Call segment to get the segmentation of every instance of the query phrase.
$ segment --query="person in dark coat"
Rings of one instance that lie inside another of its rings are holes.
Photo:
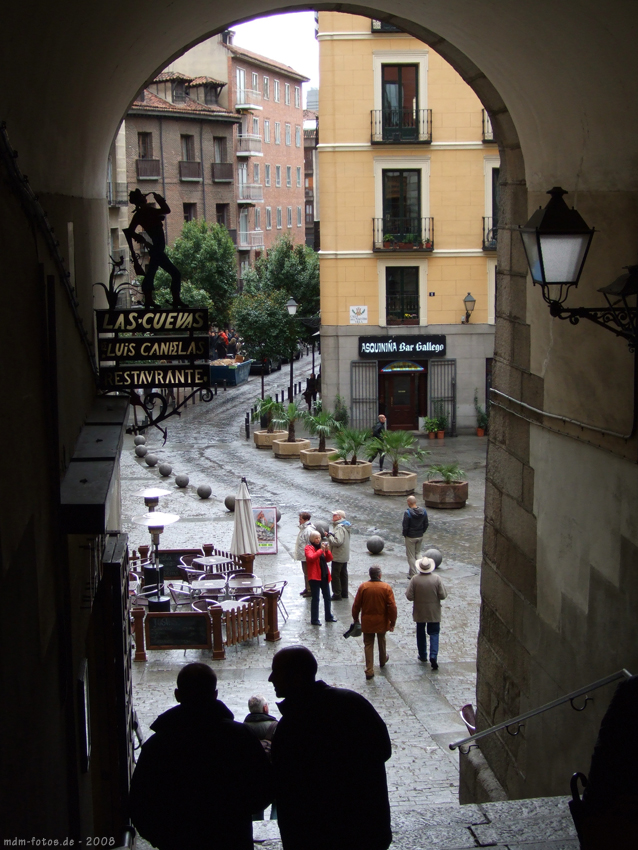
[[[378,439],[382,439],[382,435],[385,430],[387,430],[387,420],[385,414],[379,414],[377,424],[372,429],[372,437]],[[385,458],[385,454],[381,452],[377,452],[370,458],[372,463],[379,454],[379,471],[383,471],[384,462]]]
[[[179,704],[160,715],[150,727],[155,733],[143,746],[132,778],[130,794],[130,813],[132,821],[141,836],[161,850],[253,850],[252,812],[264,809],[273,799],[273,776],[270,761],[258,739],[242,724],[233,721],[233,714],[218,698],[216,673],[203,662],[185,665],[178,675],[175,697]],[[202,803],[198,810],[183,804],[196,799]]]
[[[272,759],[274,769],[280,831],[284,850],[387,850],[392,840],[391,824],[385,765],[391,754],[391,744],[386,725],[374,708],[364,697],[354,691],[333,687],[320,680],[316,682],[317,663],[312,653],[302,645],[282,649],[274,655],[270,680],[282,702],[277,704],[282,714],[272,744]]]
[[[409,567],[408,580],[417,574],[416,565],[416,561],[420,556],[423,537],[428,527],[429,522],[427,513],[425,509],[418,506],[416,498],[412,495],[407,497],[407,508],[403,515],[402,526],[402,531],[405,541],[406,555]]]

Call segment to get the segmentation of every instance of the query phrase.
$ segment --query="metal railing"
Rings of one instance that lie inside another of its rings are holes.
[[[251,134],[242,134],[237,136],[237,155],[250,155],[262,152],[262,139],[261,135]]]
[[[107,200],[110,206],[124,206],[128,204],[128,187],[127,183],[119,183],[107,182]]]
[[[159,179],[160,175],[160,159],[136,159],[136,170],[138,179]]]
[[[260,248],[264,246],[264,236],[263,231],[238,231],[237,236],[237,247],[240,249],[248,250],[252,248]]]
[[[373,251],[412,251],[416,250],[430,252],[434,250],[434,217],[416,218],[386,218],[373,219]]]
[[[217,163],[213,162],[211,165],[212,182],[232,182],[234,178],[233,163]]]
[[[202,176],[202,166],[201,162],[188,160],[189,161],[179,161],[179,176],[181,181],[196,180],[201,180]]]
[[[371,110],[371,144],[428,144],[432,142],[432,109],[396,108],[387,108],[379,110]]]
[[[482,249],[485,251],[495,251],[497,248],[497,225],[494,224],[493,217],[483,217],[483,232]]]
[[[248,202],[263,201],[263,188],[262,184],[248,183],[239,183],[238,190],[238,202]]]
[[[623,678],[631,678],[632,674],[625,669],[617,672],[567,694],[542,706],[495,725],[483,731],[475,733],[463,739],[449,744],[450,751],[472,743],[504,729],[513,737],[519,734],[523,721],[566,703],[570,702],[573,709],[577,711],[583,711],[586,707],[588,702],[594,699],[586,695],[592,691]],[[573,704],[573,700],[581,696],[585,696],[585,701],[582,707],[578,708]],[[516,732],[510,732],[509,727],[517,726]]]
[[[494,135],[490,117],[485,109],[482,109],[482,140],[485,142],[490,142],[494,141]]]

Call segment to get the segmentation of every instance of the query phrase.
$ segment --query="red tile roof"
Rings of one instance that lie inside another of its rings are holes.
[[[296,71],[292,67],[234,45],[223,45],[233,54],[239,58],[243,58],[265,67],[271,68],[279,71],[302,82],[310,82],[308,78]]]
[[[318,112],[312,110],[304,109],[303,114],[304,121],[305,120],[314,120],[318,119]]]
[[[189,82],[193,79],[189,76],[184,74],[178,71],[162,71],[154,80],[154,82],[163,82],[168,81],[179,80]]]
[[[171,103],[153,93],[147,89],[144,92],[144,101],[136,100],[130,109],[136,112],[155,112],[159,111],[168,112],[176,114],[209,116],[213,114],[222,115],[235,116],[235,113],[229,111],[220,106],[206,105],[187,97],[184,102],[176,103]]]
[[[190,87],[195,87],[208,84],[223,86],[227,85],[227,83],[208,76],[199,76],[194,78],[190,82]]]

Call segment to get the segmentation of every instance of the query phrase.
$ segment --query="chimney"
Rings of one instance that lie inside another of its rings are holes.
[[[230,30],[225,30],[222,34],[222,38],[223,44],[232,45],[234,37],[234,31]]]

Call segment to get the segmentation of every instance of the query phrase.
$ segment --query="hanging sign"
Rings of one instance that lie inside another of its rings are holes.
[[[402,356],[419,359],[425,359],[433,357],[444,357],[446,353],[446,335],[437,335],[419,336],[359,336],[359,357],[376,359],[383,358],[397,359]]]
[[[208,359],[209,349],[209,336],[157,336],[105,338],[99,338],[99,361],[147,361],[163,359]]]
[[[103,391],[112,391],[145,388],[151,389],[174,388],[197,388],[208,387],[210,382],[210,371],[207,363],[199,366],[179,364],[153,364],[146,366],[135,366],[121,367],[104,366],[100,368],[100,386]]]
[[[184,308],[179,310],[163,309],[146,310],[142,309],[95,310],[98,333],[130,333],[137,332],[141,333],[175,331],[192,331],[207,332],[208,326],[208,309]]]

